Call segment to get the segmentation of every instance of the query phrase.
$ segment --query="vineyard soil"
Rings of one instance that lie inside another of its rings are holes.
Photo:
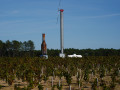
[[[58,90],[59,85],[61,86],[62,83],[62,89],[60,90],[69,90],[70,85],[71,86],[71,90],[120,90],[120,57],[118,56],[104,56],[98,57],[92,56],[94,57],[73,58],[67,58],[63,59],[58,57],[51,57],[48,59],[47,59],[36,57],[30,58],[32,57],[21,57],[23,58],[18,57],[14,58],[10,57],[1,57],[0,60],[0,90],[41,90],[43,89],[39,89],[42,87],[44,88],[43,90],[52,90]],[[54,89],[52,87],[52,79],[53,81],[53,85]]]

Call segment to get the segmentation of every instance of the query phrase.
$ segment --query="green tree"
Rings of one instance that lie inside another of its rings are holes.
[[[12,43],[13,54],[13,58],[15,56],[18,56],[20,48],[20,42],[15,40],[13,40]]]
[[[34,56],[34,51],[33,50],[35,49],[34,44],[34,42],[30,40],[28,40],[27,44],[28,42],[28,46],[29,54],[31,56]]]
[[[0,39],[0,56],[4,55],[2,54],[3,48],[3,43]]]
[[[38,88],[39,90],[43,90],[44,87],[40,84],[39,83]]]
[[[93,83],[92,86],[92,90],[97,90],[97,85],[98,81],[97,83],[97,78],[96,78]]]
[[[66,79],[68,85],[70,86],[71,82],[72,82],[72,78],[70,74],[67,72],[66,73],[65,71],[64,76]]]
[[[12,41],[11,43],[8,39],[6,42],[6,47],[8,54],[9,57],[12,56]]]

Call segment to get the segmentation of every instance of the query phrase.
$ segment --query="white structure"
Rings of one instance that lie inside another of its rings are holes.
[[[79,58],[82,58],[82,55],[78,55],[74,54],[73,55],[69,55],[67,56],[72,58],[73,57]]]
[[[59,55],[60,57],[65,58],[64,49],[64,38],[63,35],[64,37],[63,33],[64,35],[63,24],[63,11],[65,10],[61,9],[60,10],[60,43],[61,53]]]
[[[42,57],[46,59],[48,59],[48,55],[40,55],[40,57]]]

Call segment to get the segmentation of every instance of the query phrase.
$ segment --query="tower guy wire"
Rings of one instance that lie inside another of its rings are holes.
[[[61,4],[61,0],[59,0],[58,11],[57,12],[58,16],[57,14],[57,20],[56,24],[58,24],[59,14],[59,12]]]
[[[61,4],[61,0],[59,0],[59,4],[58,11],[60,8]]]

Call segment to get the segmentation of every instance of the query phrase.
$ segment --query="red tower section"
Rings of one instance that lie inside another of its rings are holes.
[[[65,9],[60,9],[60,12],[63,12],[64,10]]]

